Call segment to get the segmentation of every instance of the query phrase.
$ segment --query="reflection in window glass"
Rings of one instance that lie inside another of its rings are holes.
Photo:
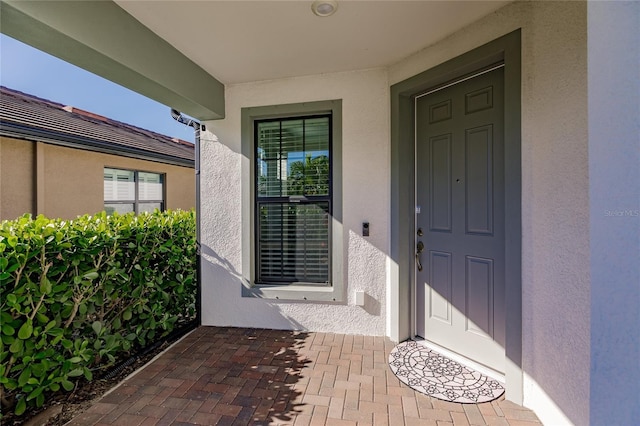
[[[328,195],[330,182],[329,117],[317,117],[319,118],[297,119],[259,122],[257,126],[257,173],[258,179],[257,188],[258,196],[276,197],[322,195]]]
[[[121,170],[106,168],[104,170],[104,200],[117,201],[135,200],[135,172],[126,170]]]
[[[120,214],[124,214],[126,213],[133,212],[134,210],[134,204],[111,204],[105,203],[105,211],[110,215],[116,212]]]
[[[162,203],[139,203],[138,206],[138,213],[147,212],[151,213],[155,211],[156,209],[161,210],[162,205],[160,204]]]
[[[138,172],[139,198],[141,200],[161,200],[163,191],[162,180],[162,175],[156,173]]]

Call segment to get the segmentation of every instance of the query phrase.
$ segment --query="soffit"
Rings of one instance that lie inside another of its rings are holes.
[[[338,11],[332,17],[320,18],[311,13],[311,1],[164,1],[115,0],[118,5],[221,82],[229,84],[388,66],[430,45],[503,6],[510,1],[338,1]]]

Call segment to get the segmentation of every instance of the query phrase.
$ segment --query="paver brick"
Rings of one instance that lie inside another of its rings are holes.
[[[537,416],[532,412],[519,409],[509,408],[503,407],[502,410],[506,419],[511,420],[516,420],[534,422],[539,422]]]
[[[509,426],[509,422],[503,417],[485,415],[484,419],[487,425],[492,426]]]
[[[217,404],[212,410],[213,413],[235,417],[239,414],[243,407],[237,405],[221,404]]]
[[[155,426],[157,423],[159,419],[151,417],[147,417],[140,425],[141,426]]]
[[[145,416],[151,418],[159,419],[166,415],[169,411],[169,408],[162,407],[150,405],[147,405],[138,411],[138,415]]]
[[[345,398],[331,398],[330,405],[329,403],[328,417],[334,419],[341,419],[344,406]]]
[[[420,418],[433,419],[431,420],[452,422],[451,412],[449,411],[438,409],[424,409],[420,411]]]
[[[92,413],[86,412],[78,415],[66,425],[73,426],[82,426],[90,424],[97,424],[101,419],[103,415],[99,413]],[[110,422],[106,424],[111,424]]]
[[[310,415],[298,414],[295,419],[294,424],[296,426],[309,426],[311,422],[311,418],[312,418]]]
[[[538,421],[529,421],[523,420],[509,419],[508,422],[510,426],[536,426],[542,424]]]
[[[136,426],[140,425],[144,420],[145,422],[146,417],[142,416],[135,415],[127,413],[124,413],[118,417],[112,424],[116,426]]]
[[[404,425],[404,416],[403,411],[401,405],[388,405],[388,417],[390,425]]]
[[[408,426],[437,426],[439,423],[434,420],[429,419],[411,418],[405,418],[405,425]]]
[[[373,413],[364,412],[359,410],[353,410],[348,408],[344,408],[342,419],[355,421],[359,424],[364,423],[373,423]]]
[[[405,417],[419,418],[420,417],[415,397],[401,397],[403,410],[403,413]]]
[[[314,405],[329,406],[330,400],[332,399],[328,396],[312,395],[305,395],[302,400],[303,403],[308,404]]]
[[[118,407],[118,404],[114,404],[102,402],[97,402],[92,405],[86,412],[86,413],[95,414],[101,414],[103,415],[108,413]]]
[[[354,389],[348,389],[350,390],[346,390],[344,406],[346,408],[356,410],[358,409],[359,401],[359,391]]]
[[[434,398],[430,398],[431,401],[434,408],[450,411],[458,412],[463,413],[465,412],[464,408],[464,404],[459,403],[455,403]]]
[[[481,424],[504,426],[532,426],[540,423],[533,412],[501,398],[497,401],[476,405],[452,403],[431,398],[417,392],[400,382],[385,362],[394,344],[387,339],[380,337],[220,327],[201,327],[193,332],[70,422],[72,426],[101,425],[179,425],[210,424],[227,425],[268,424],[305,425],[394,425],[461,426]]]
[[[485,423],[484,419],[480,411],[477,406],[478,405],[472,404],[464,404],[463,407],[469,424],[474,425],[484,425]],[[456,423],[454,417],[454,424]]]
[[[325,406],[315,406],[313,410],[312,416],[310,424],[313,425],[323,425],[326,423],[328,414],[329,407]]]
[[[379,403],[377,402],[361,401],[359,405],[359,410],[363,412],[370,412],[374,414],[384,414],[386,417],[388,410],[387,404]]]
[[[378,413],[374,412],[373,415],[374,420],[373,422],[374,426],[389,426],[389,422],[388,413],[386,412],[382,413]]]
[[[464,413],[454,412],[450,412],[453,422],[455,426],[469,426],[470,424],[466,414]],[[484,420],[480,423],[474,423],[474,425],[482,425],[484,424]]]

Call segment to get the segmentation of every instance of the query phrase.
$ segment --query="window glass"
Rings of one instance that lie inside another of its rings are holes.
[[[160,203],[139,203],[138,206],[138,213],[147,212],[151,213],[155,211],[156,209],[161,210],[162,210],[162,204]]]
[[[104,207],[106,212],[110,215],[116,212],[120,214],[124,214],[126,213],[133,212],[134,210],[134,204],[117,203],[116,205],[115,203],[111,204],[105,203]]]
[[[264,282],[296,282],[329,283],[329,202],[322,202],[313,204],[278,203],[262,204],[260,208],[260,236],[259,240],[260,276]]]
[[[121,170],[105,168],[104,171],[104,199],[111,201],[120,201],[135,200],[135,172],[126,170]]]
[[[321,117],[301,120],[273,121],[257,123],[257,169],[258,183],[257,190],[258,196],[275,197],[319,195],[329,195],[330,176],[329,125],[329,117]]]
[[[152,212],[156,209],[164,210],[164,175],[156,173],[117,169],[111,168],[104,168],[104,206],[105,210],[109,215],[115,212],[122,213],[134,212],[138,213],[143,211]]]
[[[256,123],[256,185],[258,220],[258,231],[257,282],[266,284],[294,282],[324,284],[330,284],[330,233],[331,197],[330,116],[260,121]]]
[[[163,193],[162,176],[156,173],[138,172],[139,194],[139,200],[163,200]]]

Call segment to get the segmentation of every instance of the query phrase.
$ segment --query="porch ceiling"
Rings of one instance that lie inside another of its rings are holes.
[[[0,0],[2,32],[135,91],[202,120],[224,118],[224,85],[299,76],[388,66],[437,41],[492,12],[512,0],[492,1],[372,1],[338,0],[338,10],[332,17],[320,18],[311,12],[311,0],[202,1],[126,0],[100,1],[32,1]]]
[[[338,0],[338,10],[332,17],[320,18],[311,12],[312,1],[157,1],[115,0],[117,4],[154,32],[222,82],[228,84],[379,67],[390,65],[449,35],[501,7],[510,1],[368,1]]]

